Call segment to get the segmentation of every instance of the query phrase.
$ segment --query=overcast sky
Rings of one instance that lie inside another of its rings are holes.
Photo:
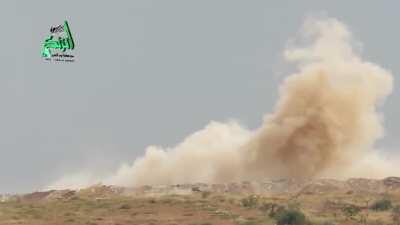
[[[398,151],[400,127],[398,100],[400,96],[399,81],[396,75],[400,73],[399,53],[400,27],[399,1],[278,1],[189,0],[91,1],[74,0],[64,1],[0,1],[1,50],[0,56],[0,192],[24,192],[37,190],[65,174],[86,170],[95,170],[102,174],[114,170],[123,162],[130,162],[144,153],[145,147],[151,144],[170,146],[177,144],[187,135],[201,128],[211,120],[224,121],[234,118],[250,128],[258,128],[265,113],[271,112],[276,101],[278,85],[291,69],[282,61],[282,51],[290,38],[295,36],[307,15],[322,15],[336,18],[347,24],[357,39],[363,43],[363,57],[378,64],[391,71],[395,76],[395,90],[382,107],[385,117],[386,136],[376,146],[386,152]],[[50,27],[61,24],[67,19],[76,43],[76,49],[72,52],[77,59],[72,63],[46,62],[40,55],[43,41],[49,34]]]

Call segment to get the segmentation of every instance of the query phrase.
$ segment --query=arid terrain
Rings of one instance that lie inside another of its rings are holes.
[[[41,225],[60,225],[64,224],[89,225],[220,225],[235,224],[239,225],[284,224],[377,224],[400,224],[400,178],[390,177],[382,180],[358,179],[351,179],[344,181],[327,179],[309,180],[294,180],[290,179],[274,180],[266,182],[248,182],[221,184],[205,184],[201,183],[163,186],[144,186],[133,188],[125,188],[101,185],[97,185],[79,190],[56,190],[20,195],[0,195],[0,225],[18,224]]]

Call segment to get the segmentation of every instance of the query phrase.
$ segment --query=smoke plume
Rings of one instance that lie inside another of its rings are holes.
[[[301,34],[304,42],[309,43],[299,47],[288,47],[284,52],[285,58],[296,66],[297,72],[287,77],[280,88],[280,97],[272,114],[267,114],[261,126],[256,131],[249,131],[235,122],[224,123],[212,122],[203,129],[187,137],[183,142],[172,148],[165,148],[154,146],[148,147],[143,157],[138,158],[130,165],[123,165],[114,175],[103,180],[103,182],[121,185],[166,184],[194,182],[222,182],[276,178],[302,178],[325,177],[342,178],[350,176],[380,176],[395,175],[390,165],[379,157],[373,149],[374,142],[383,135],[382,118],[376,108],[392,90],[392,75],[386,70],[375,64],[362,60],[352,46],[355,42],[346,26],[335,19],[318,20],[310,19],[305,22]],[[365,166],[375,168],[374,173],[364,174]],[[60,180],[55,186],[62,186],[64,181]]]

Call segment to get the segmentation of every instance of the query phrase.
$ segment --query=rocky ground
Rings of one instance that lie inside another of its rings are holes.
[[[207,184],[201,183],[172,185],[144,186],[132,188],[98,185],[79,190],[56,190],[19,195],[0,195],[0,225],[20,224],[39,225],[62,225],[66,224],[93,225],[194,225],[219,225],[230,224],[245,225],[278,224],[287,215],[294,212],[300,213],[300,220],[294,224],[369,224],[373,225],[384,224],[400,224],[400,178],[390,177],[382,180],[360,179],[351,179],[344,181],[328,179],[309,180],[289,179],[274,180],[263,182],[249,182],[218,184]]]

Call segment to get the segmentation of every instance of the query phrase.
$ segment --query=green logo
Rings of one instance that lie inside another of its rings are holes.
[[[59,57],[73,57],[72,55],[62,54],[52,54],[52,49],[59,51],[64,53],[67,49],[69,50],[73,50],[75,46],[74,40],[73,39],[72,34],[67,21],[64,21],[64,24],[56,27],[53,27],[50,29],[51,35],[46,38],[43,44],[42,53],[41,53],[43,58],[44,56],[47,60],[53,57],[61,58]],[[59,59],[55,61],[66,61],[64,60],[59,60]]]

